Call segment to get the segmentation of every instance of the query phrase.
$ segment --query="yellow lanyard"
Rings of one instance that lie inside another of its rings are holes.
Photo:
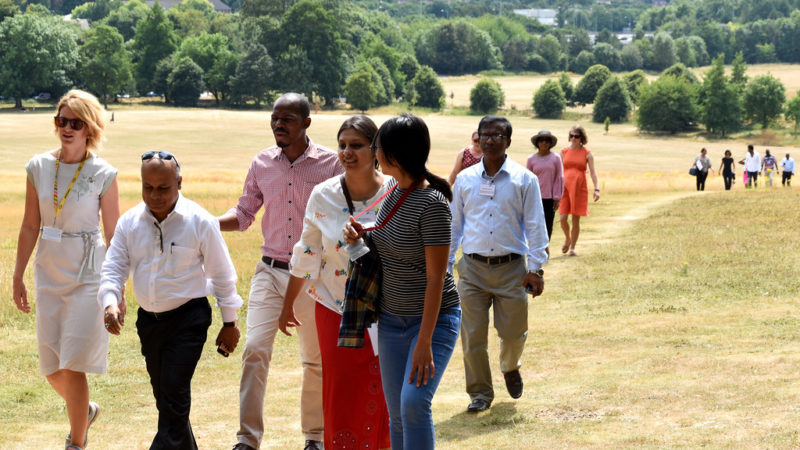
[[[55,212],[54,223],[61,210],[64,208],[65,201],[76,181],[85,163],[89,156],[89,152],[87,149],[85,157],[81,162],[68,188],[60,202],[58,200],[58,174],[62,150],[59,150],[59,152],[55,167],[55,172],[53,196],[53,203]]]

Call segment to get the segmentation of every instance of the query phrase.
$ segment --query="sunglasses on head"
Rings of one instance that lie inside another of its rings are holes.
[[[55,126],[59,128],[65,128],[68,124],[74,130],[81,130],[87,123],[80,119],[71,119],[59,116],[55,116],[54,119]]]
[[[174,160],[179,168],[180,166],[177,159],[173,154],[163,151],[150,151],[143,154],[141,158],[143,162],[144,161],[152,159],[157,156],[158,159],[167,160]]]

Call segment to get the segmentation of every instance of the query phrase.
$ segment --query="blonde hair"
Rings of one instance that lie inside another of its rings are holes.
[[[588,137],[586,132],[584,128],[580,125],[575,125],[570,129],[570,133],[574,132],[578,132],[581,136],[581,141],[582,145],[585,145],[588,141]]]
[[[102,146],[102,142],[104,138],[103,134],[105,126],[105,120],[103,108],[95,96],[83,90],[73,89],[66,93],[59,101],[57,107],[57,115],[60,115],[61,110],[66,106],[70,108],[75,115],[81,120],[85,122],[88,128],[86,145],[88,149],[99,150]],[[58,134],[57,126],[54,133]]]

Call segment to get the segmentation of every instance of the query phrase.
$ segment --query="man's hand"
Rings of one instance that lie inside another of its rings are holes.
[[[229,354],[234,352],[240,337],[240,332],[235,322],[234,322],[233,326],[223,326],[220,330],[215,342],[219,348]]]
[[[112,334],[119,335],[124,324],[124,312],[121,311],[119,305],[110,305],[106,307],[104,314],[104,324],[107,331]],[[125,304],[123,299],[120,303],[125,310]]]
[[[544,286],[544,282],[543,278],[534,272],[528,272],[523,279],[522,283],[526,288],[526,290],[530,286],[531,290],[527,292],[533,297],[535,297],[542,294]]]

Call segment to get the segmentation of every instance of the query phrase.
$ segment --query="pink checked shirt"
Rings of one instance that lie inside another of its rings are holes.
[[[263,150],[255,156],[249,169],[244,185],[243,192],[236,207],[231,210],[236,214],[240,231],[246,230],[253,222],[262,204],[265,209],[261,223],[264,242],[261,247],[262,255],[281,261],[288,262],[291,258],[293,246],[301,237],[306,204],[315,185],[344,171],[335,152],[314,143],[308,137],[308,146],[304,153],[291,163],[280,148],[275,146]]]

